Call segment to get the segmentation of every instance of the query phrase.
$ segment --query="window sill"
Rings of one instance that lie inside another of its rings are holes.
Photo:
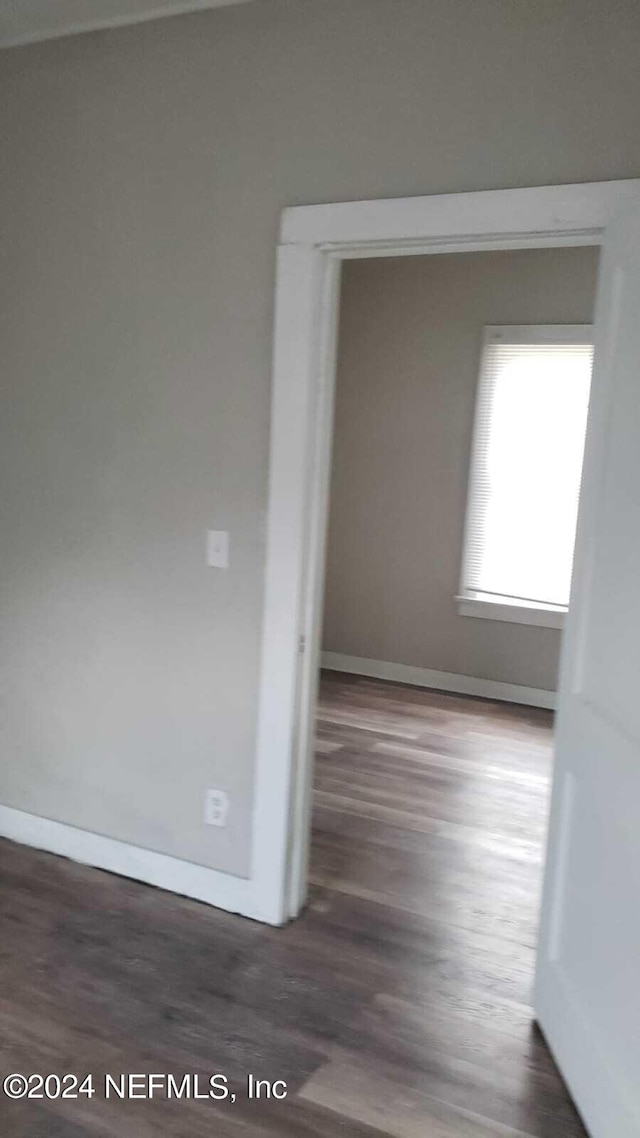
[[[501,601],[490,601],[473,597],[456,596],[459,615],[463,616],[502,621],[558,629],[563,629],[567,610],[539,605],[526,605],[515,602]]]

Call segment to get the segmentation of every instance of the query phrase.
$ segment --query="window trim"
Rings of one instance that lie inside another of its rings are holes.
[[[522,604],[510,598],[498,601],[493,601],[469,594],[456,596],[458,615],[463,616],[559,629],[563,629],[568,608],[547,606],[540,604]]]
[[[485,374],[485,360],[488,347],[497,341],[513,344],[593,344],[593,324],[537,324],[533,325],[488,325],[484,327],[474,411],[473,432],[465,508],[463,550],[459,592],[455,598],[459,616],[494,620],[559,629],[563,628],[568,607],[534,602],[526,602],[506,596],[493,599],[465,586],[470,546],[470,522],[469,509],[480,459],[479,450],[478,411],[482,403],[487,380]]]

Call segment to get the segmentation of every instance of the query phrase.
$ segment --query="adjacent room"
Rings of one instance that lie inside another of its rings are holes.
[[[324,667],[367,674],[431,686],[552,707],[557,681],[562,625],[568,601],[589,392],[598,250],[586,247],[401,257],[345,262],[342,283],[322,649]]]

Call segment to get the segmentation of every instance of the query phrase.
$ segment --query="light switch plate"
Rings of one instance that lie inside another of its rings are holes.
[[[209,530],[207,533],[207,565],[211,567],[225,569],[229,567],[229,533],[226,531],[219,531]]]

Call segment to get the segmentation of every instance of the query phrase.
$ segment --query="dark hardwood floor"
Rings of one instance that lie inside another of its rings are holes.
[[[0,843],[0,1071],[94,1074],[94,1098],[10,1102],[0,1094],[1,1138],[201,1138],[276,1138],[381,1138],[584,1138],[584,1131],[531,1016],[530,1000],[550,764],[551,718],[548,713],[329,674],[323,680],[319,711],[311,894],[303,918],[280,930],[270,929],[181,898],[4,841]],[[104,1072],[200,1074],[226,1073],[236,1102],[104,1099]],[[288,1082],[286,1101],[248,1101],[245,1090],[247,1073]]]

